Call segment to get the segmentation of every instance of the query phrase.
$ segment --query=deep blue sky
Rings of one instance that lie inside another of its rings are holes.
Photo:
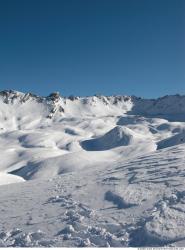
[[[42,95],[46,95],[53,91],[60,91],[62,95],[92,95],[96,93],[109,94],[124,94],[153,97],[176,93],[185,94],[185,0],[0,0],[0,89],[14,89],[25,92],[30,91]]]

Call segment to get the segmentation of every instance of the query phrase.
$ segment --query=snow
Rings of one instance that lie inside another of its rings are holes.
[[[132,96],[113,96],[71,97],[67,98],[54,93],[47,97],[40,97],[30,93],[26,94],[11,90],[0,92],[0,197],[1,205],[0,219],[1,223],[0,232],[0,246],[43,247],[77,247],[124,247],[161,246],[185,246],[185,186],[184,182],[185,172],[185,96],[166,96],[155,100],[143,99]]]
[[[84,141],[81,144],[84,149],[90,151],[103,151],[111,149],[116,147],[123,146],[127,146],[131,144],[133,140],[133,133],[130,129],[121,127],[122,126],[116,126],[111,130],[106,133],[106,134],[98,138],[93,139]]]
[[[0,185],[5,185],[13,183],[24,182],[24,179],[18,176],[15,176],[10,174],[0,173]]]

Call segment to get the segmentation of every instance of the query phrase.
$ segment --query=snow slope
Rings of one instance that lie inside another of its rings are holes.
[[[30,93],[26,94],[10,90],[0,92],[0,191],[1,211],[0,246],[106,246],[124,247],[129,246],[185,246],[185,181],[185,96],[166,96],[155,100],[143,99],[131,96],[122,96],[62,97],[57,93],[53,93],[47,97],[40,97]]]

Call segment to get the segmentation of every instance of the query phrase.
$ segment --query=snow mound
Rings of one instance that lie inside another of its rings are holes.
[[[51,135],[50,137],[43,133],[38,133],[40,132],[35,133],[31,133],[30,134],[24,135],[19,138],[19,140],[22,146],[24,146],[26,148],[35,148],[33,147],[42,148],[54,148],[56,147],[56,143],[52,140]]]
[[[0,185],[5,185],[15,183],[24,182],[24,179],[21,177],[9,174],[4,173],[0,173]]]
[[[184,203],[185,199],[185,193],[184,191],[178,192],[172,194],[168,197],[164,197],[162,200],[158,201],[154,208],[153,207],[152,215],[148,222],[146,223],[145,228],[146,233],[148,237],[152,238],[154,242],[162,245],[185,239],[185,235],[184,231],[185,223],[184,212],[185,207]]]
[[[180,144],[181,144],[185,143],[185,130],[183,131],[182,132],[170,137],[170,138],[165,139],[159,142],[158,143],[158,149],[161,149],[173,146]]]
[[[102,136],[98,138],[87,140],[81,142],[81,145],[85,150],[90,151],[102,151],[111,149],[117,147],[123,146],[127,146],[131,144],[133,142],[134,138],[133,134],[134,134],[132,130],[128,128],[120,126],[117,126],[115,127]]]

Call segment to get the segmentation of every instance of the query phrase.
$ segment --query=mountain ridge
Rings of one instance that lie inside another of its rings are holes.
[[[6,104],[24,104],[31,101],[48,106],[49,112],[46,118],[52,118],[56,114],[64,114],[74,116],[78,114],[90,114],[95,115],[100,109],[104,108],[105,115],[118,115],[122,114],[145,115],[160,115],[181,114],[185,114],[185,95],[168,95],[154,99],[148,99],[134,96],[118,95],[108,96],[98,95],[82,97],[74,96],[65,97],[60,95],[59,92],[54,92],[49,95],[44,97],[30,93],[24,93],[13,90],[4,90],[0,92],[0,101]],[[102,112],[99,113],[103,115]]]

